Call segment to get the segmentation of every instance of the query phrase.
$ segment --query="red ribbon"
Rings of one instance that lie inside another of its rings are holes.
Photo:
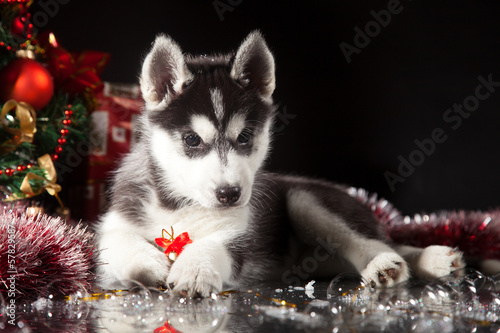
[[[155,329],[153,333],[182,333],[171,326],[167,320],[164,325]]]
[[[192,243],[192,241],[189,237],[187,231],[182,233],[174,239],[173,234],[173,227],[170,234],[163,228],[163,233],[167,233],[170,237],[166,239],[162,234],[162,238],[156,238],[155,241],[157,245],[161,247],[166,249],[165,253],[168,257],[170,253],[175,253],[177,257],[183,250],[185,245]]]
[[[46,50],[48,70],[54,78],[57,88],[65,92],[72,94],[76,94],[86,92],[96,93],[103,88],[103,84],[99,76],[102,71],[109,61],[110,54],[96,51],[84,51],[80,53],[71,53],[59,46],[53,35],[51,41],[45,41],[45,34],[40,39],[40,44],[45,46]]]

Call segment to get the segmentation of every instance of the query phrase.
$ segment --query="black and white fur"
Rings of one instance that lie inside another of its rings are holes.
[[[100,259],[104,264],[98,268],[103,288],[114,288],[135,279],[145,284],[171,286],[174,291],[205,296],[230,285],[240,285],[254,280],[283,279],[291,267],[319,254],[318,247],[322,245],[321,264],[313,273],[319,276],[330,276],[348,270],[358,271],[366,280],[380,286],[389,286],[407,280],[411,273],[418,277],[432,278],[444,275],[463,266],[462,254],[446,246],[432,246],[425,249],[390,246],[371,211],[349,195],[344,187],[324,181],[267,173],[261,169],[269,151],[275,106],[271,97],[275,87],[275,66],[273,56],[259,32],[252,32],[242,43],[235,54],[224,56],[185,56],[178,45],[168,36],[159,35],[143,64],[140,80],[145,106],[138,135],[138,142],[124,159],[114,178],[111,207],[98,224]],[[171,226],[177,234],[188,232],[193,241],[173,263],[153,241]],[[326,242],[333,251],[324,251]]]

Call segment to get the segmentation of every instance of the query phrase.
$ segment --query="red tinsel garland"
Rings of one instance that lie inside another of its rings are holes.
[[[371,209],[379,222],[384,225],[388,238],[397,243],[422,247],[433,245],[444,245],[459,249],[467,256],[486,259],[500,259],[500,210],[484,212],[445,211],[429,214],[420,214],[413,217],[405,217],[386,200],[378,198],[376,194],[370,194],[363,189],[349,188],[347,192]]]
[[[52,291],[64,295],[68,295],[75,291],[77,284],[81,285],[90,290],[94,275],[90,272],[96,261],[96,250],[94,236],[81,225],[71,227],[59,218],[54,218],[46,215],[28,216],[4,209],[0,213],[0,292],[4,298],[12,298],[35,299],[40,297],[46,287],[51,283],[57,281]]]
[[[390,238],[395,242],[422,247],[430,245],[444,245],[459,249],[468,256],[486,259],[500,259],[500,211],[496,211],[484,212],[446,211],[425,215],[416,215],[412,218],[406,217],[403,222],[394,223],[388,227],[388,233]]]

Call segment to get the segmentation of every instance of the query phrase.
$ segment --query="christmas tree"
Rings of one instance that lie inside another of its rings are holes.
[[[33,1],[13,0],[0,0],[0,208],[0,261],[0,286],[10,285],[10,289],[0,288],[0,299],[35,299],[43,295],[45,285],[54,283],[58,293],[65,295],[72,293],[78,285],[90,290],[94,276],[90,270],[95,264],[96,251],[92,233],[86,230],[83,224],[72,225],[61,218],[38,213],[44,208],[60,206],[56,214],[68,218],[68,212],[58,194],[65,185],[66,173],[78,167],[90,151],[89,136],[89,113],[95,108],[94,95],[103,85],[98,75],[108,61],[108,55],[100,52],[87,51],[77,54],[71,53],[59,46],[54,34],[46,32],[36,35],[30,22],[29,7]],[[43,207],[32,207],[34,202]]]
[[[63,207],[58,195],[61,190],[61,173],[75,167],[75,153],[81,155],[88,154],[89,144],[79,151],[76,146],[88,141],[89,112],[95,107],[94,94],[103,87],[99,75],[109,59],[108,54],[92,51],[88,51],[77,54],[68,52],[58,44],[54,34],[45,32],[36,35],[30,22],[29,7],[33,1],[11,0],[0,0],[0,108],[1,112],[0,143],[0,199],[3,205],[9,205],[13,202],[21,202],[47,193],[55,197]],[[86,156],[77,156],[80,162]]]

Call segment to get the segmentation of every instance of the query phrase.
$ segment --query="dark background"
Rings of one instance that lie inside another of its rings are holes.
[[[52,29],[62,46],[72,51],[91,49],[111,52],[112,59],[102,76],[105,81],[133,83],[137,81],[141,61],[157,33],[164,32],[176,39],[186,53],[207,53],[233,50],[252,29],[261,29],[274,53],[277,65],[277,87],[274,99],[280,103],[280,111],[296,117],[276,123],[281,130],[276,136],[268,169],[323,178],[365,188],[386,198],[406,214],[443,209],[488,209],[500,206],[499,185],[500,87],[485,100],[480,102],[478,109],[455,130],[442,119],[446,110],[474,95],[479,76],[486,78],[491,74],[493,81],[500,82],[500,13],[494,1],[450,1],[401,0],[398,14],[393,14],[389,23],[371,38],[368,45],[351,55],[351,63],[347,62],[339,45],[342,41],[354,46],[355,26],[363,30],[368,22],[375,21],[370,11],[387,10],[389,1],[324,1],[306,2],[233,0],[229,1],[99,1],[67,0],[52,9],[48,23],[38,30]],[[442,128],[447,138],[402,182],[395,183],[393,192],[383,175],[388,171],[398,175],[399,155],[406,158],[418,148],[414,141],[428,139],[435,128]],[[220,17],[213,3],[231,6]],[[39,3],[34,3],[31,12],[46,11]]]

